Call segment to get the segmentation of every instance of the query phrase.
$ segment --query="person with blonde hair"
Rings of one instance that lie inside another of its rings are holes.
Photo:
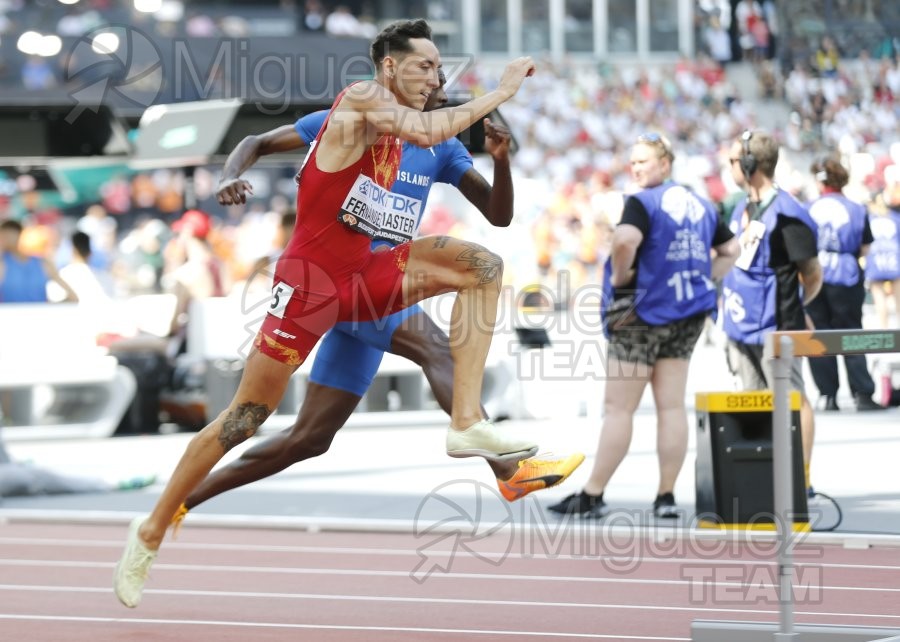
[[[673,491],[686,455],[689,435],[685,398],[690,359],[708,317],[716,307],[717,293],[715,284],[732,266],[740,253],[736,238],[721,220],[714,205],[670,179],[674,154],[669,140],[655,132],[638,136],[631,153],[631,172],[641,191],[627,198],[622,217],[613,234],[611,254],[604,272],[605,321],[609,337],[603,423],[593,469],[582,491],[548,507],[557,514],[599,518],[607,513],[604,490],[630,448],[633,430],[633,418],[648,382],[652,389],[656,406],[659,482],[652,506],[655,517],[669,519],[679,516]]]

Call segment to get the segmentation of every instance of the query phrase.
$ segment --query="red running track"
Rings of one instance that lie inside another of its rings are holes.
[[[13,522],[0,525],[0,640],[95,642],[190,640],[223,642],[229,640],[404,641],[515,640],[689,640],[692,620],[744,620],[778,622],[772,544],[759,545],[687,541],[611,540],[594,532],[577,537],[512,537],[497,533],[470,543],[450,537],[417,538],[412,534],[320,532],[192,527],[189,520],[176,541],[165,541],[139,608],[132,610],[119,605],[111,590],[111,576],[124,542],[127,526]],[[859,550],[803,545],[797,547],[796,623],[900,627],[900,550],[892,548]]]

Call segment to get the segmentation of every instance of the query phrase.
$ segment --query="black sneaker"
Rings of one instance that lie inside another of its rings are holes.
[[[678,517],[678,510],[675,502],[673,493],[668,492],[657,496],[653,503],[653,511],[656,518],[674,519]]]
[[[570,495],[557,504],[546,507],[551,511],[563,515],[575,515],[585,518],[591,518],[596,519],[601,518],[607,514],[608,508],[603,499],[603,495],[594,496],[581,491],[582,492]]]
[[[873,400],[870,395],[858,394],[856,396],[855,394],[857,411],[863,411],[861,412],[885,410],[886,408]]]
[[[832,395],[824,395],[824,411],[839,411],[840,409],[836,401],[836,397]]]

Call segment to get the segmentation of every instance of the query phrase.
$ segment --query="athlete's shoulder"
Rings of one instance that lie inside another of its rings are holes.
[[[318,132],[330,112],[331,111],[326,109],[307,114],[299,118],[294,124],[294,129],[302,134],[304,132],[314,130]]]
[[[471,154],[459,138],[453,137],[434,146],[435,153],[442,163],[452,163],[467,162],[472,165],[472,158]]]
[[[468,153],[463,143],[459,138],[454,136],[437,144],[433,147],[453,151],[464,150]]]
[[[373,102],[396,102],[396,99],[389,89],[374,80],[362,80],[354,83],[346,87],[343,91],[341,97],[341,102],[345,101],[354,104],[367,104]]]

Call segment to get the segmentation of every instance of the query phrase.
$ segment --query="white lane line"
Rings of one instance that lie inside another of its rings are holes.
[[[394,571],[363,569],[346,569],[256,566],[177,564],[158,563],[152,567],[156,572],[160,570],[223,573],[281,574],[335,576],[391,577],[412,578],[413,571]],[[697,580],[675,580],[634,578],[508,574],[436,572],[429,574],[428,579],[448,579],[557,582],[682,586],[697,586]],[[115,562],[0,559],[0,566],[23,567],[109,569],[115,567]],[[823,585],[814,587],[818,590],[875,592],[900,592],[900,588],[840,586]],[[768,588],[774,588],[774,584],[759,581],[754,577],[751,589],[755,591]],[[721,587],[747,587],[745,582],[716,581],[715,585]]]
[[[689,642],[691,638],[675,637],[657,637],[618,635],[499,630],[426,628],[418,627],[393,627],[330,625],[209,620],[184,620],[141,618],[116,618],[6,614],[0,613],[0,620],[125,624],[142,624],[183,626],[190,625],[212,627],[325,630],[413,633],[432,633],[455,634],[467,636],[478,635],[496,636],[543,637],[594,639],[632,640]]]
[[[777,534],[772,531],[702,529],[690,527],[590,522],[594,520],[578,520],[570,524],[564,521],[538,519],[534,522],[513,522],[497,530],[498,534],[520,533],[524,536],[536,533],[558,534],[574,529],[576,534],[599,538],[624,537],[671,541],[734,542],[738,541],[759,543],[776,541]],[[420,531],[422,525],[415,520],[251,515],[201,514],[192,514],[188,523],[191,527],[291,531],[390,534],[412,535]],[[142,513],[131,512],[53,509],[16,509],[0,508],[0,524],[29,524],[127,526],[132,518]],[[849,543],[859,547],[900,547],[900,534],[874,534],[843,532],[814,532],[804,533],[798,542],[807,545],[844,545]],[[433,524],[428,528],[431,533],[458,533],[460,529],[458,522],[452,521],[445,524]]]
[[[427,551],[428,557],[458,557],[478,559],[517,559],[549,561],[600,561],[633,563],[636,559],[642,563],[673,564],[684,565],[688,564],[743,565],[767,565],[775,563],[774,558],[761,557],[746,559],[718,559],[712,556],[689,558],[677,556],[677,551],[662,549],[669,557],[654,556],[652,546],[645,556],[640,549],[632,556],[602,554],[532,553],[474,552],[459,547],[454,551],[432,550],[429,546]],[[397,557],[421,557],[421,551],[416,549],[279,545],[166,542],[165,548],[175,550],[212,550],[230,552],[259,552],[309,554],[325,554]],[[123,540],[81,540],[41,538],[0,537],[0,545],[21,546],[38,546],[74,548],[100,548],[121,549]],[[900,565],[880,565],[837,563],[820,563],[815,560],[816,551],[795,551],[795,564],[799,566],[810,566],[824,568],[900,571]]]
[[[718,607],[612,604],[565,602],[469,599],[459,598],[430,598],[399,596],[338,595],[278,592],[192,590],[181,589],[146,589],[144,595],[169,595],[174,596],[231,598],[378,602],[489,606],[542,607],[586,609],[602,609],[685,612],[709,614],[741,614],[778,615],[778,609],[722,608]],[[0,591],[50,593],[79,593],[112,594],[112,588],[74,586],[0,584]],[[873,614],[809,611],[794,611],[799,615],[821,617],[900,619],[899,614]]]

